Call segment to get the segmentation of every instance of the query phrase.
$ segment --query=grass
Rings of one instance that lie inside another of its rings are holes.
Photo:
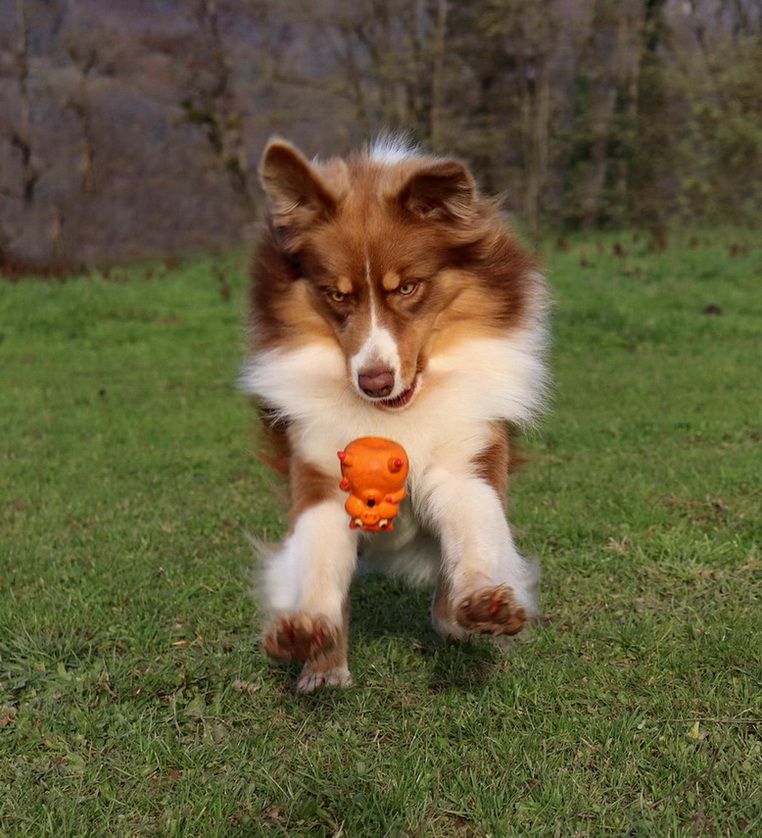
[[[513,482],[512,518],[521,544],[544,561],[543,604],[550,621],[507,658],[482,641],[452,648],[438,643],[427,621],[428,594],[382,578],[364,577],[353,586],[352,689],[300,698],[291,692],[293,671],[268,665],[259,648],[256,607],[247,596],[248,533],[282,534],[284,521],[272,482],[252,456],[250,408],[232,387],[242,353],[243,278],[237,261],[197,260],[175,269],[133,269],[52,284],[29,281],[0,287],[0,836],[262,835],[429,836],[758,834],[762,830],[761,557],[760,359],[762,252],[737,232],[677,242],[658,255],[628,236],[579,239],[548,255],[555,296],[555,405],[542,430],[525,441],[531,462]]]

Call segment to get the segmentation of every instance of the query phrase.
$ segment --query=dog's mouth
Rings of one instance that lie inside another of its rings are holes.
[[[420,377],[417,373],[410,386],[404,391],[393,399],[384,399],[377,402],[378,406],[390,410],[399,410],[409,405],[418,392],[420,381]]]

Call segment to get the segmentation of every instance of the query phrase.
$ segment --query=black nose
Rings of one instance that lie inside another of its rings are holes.
[[[376,502],[375,499],[371,498],[370,497],[367,501],[367,506],[372,508],[373,507],[374,507]]]
[[[392,392],[394,385],[394,374],[391,370],[385,369],[375,369],[362,372],[358,375],[358,383],[361,390],[367,395],[374,398],[383,398],[388,396]]]

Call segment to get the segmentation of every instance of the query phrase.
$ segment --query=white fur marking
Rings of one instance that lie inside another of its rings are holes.
[[[411,143],[408,136],[403,133],[398,134],[382,134],[373,141],[368,151],[369,159],[375,162],[392,165],[412,158],[420,156],[420,149]]]
[[[358,398],[354,386],[348,381],[344,356],[338,345],[315,344],[294,349],[270,349],[257,354],[244,366],[240,379],[241,389],[262,399],[278,418],[287,419],[292,427],[295,452],[331,474],[336,469],[336,452],[357,436],[372,435],[395,439],[406,449],[411,461],[411,481],[416,482],[421,472],[434,463],[467,462],[489,443],[489,422],[502,420],[529,425],[543,403],[546,375],[543,359],[544,334],[536,328],[518,331],[500,339],[474,338],[432,358],[424,374],[420,393],[405,411],[393,413],[378,410],[369,400]]]
[[[264,593],[267,606],[275,612],[318,614],[326,616],[337,625],[341,625],[343,605],[356,564],[357,550],[357,533],[348,528],[348,520],[340,499],[324,501],[306,509],[297,520],[292,533],[283,543],[280,550],[266,560],[263,578]]]
[[[324,687],[345,687],[351,685],[352,679],[349,669],[345,666],[341,666],[325,671],[311,671],[308,664],[299,677],[296,688],[298,693],[310,693],[315,691]]]
[[[401,379],[401,361],[397,345],[391,333],[385,328],[379,325],[376,310],[376,301],[372,281],[369,257],[366,256],[366,271],[365,276],[369,292],[370,320],[370,329],[366,340],[356,354],[351,358],[350,365],[352,382],[358,393],[364,399],[368,398],[359,387],[358,378],[359,374],[367,370],[380,367],[391,370],[394,375],[394,386],[392,392],[385,398],[395,398],[403,392],[404,384]]]

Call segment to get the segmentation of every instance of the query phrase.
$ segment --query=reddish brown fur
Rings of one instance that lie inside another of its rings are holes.
[[[459,163],[418,158],[391,166],[381,166],[361,156],[310,168],[319,194],[333,194],[327,205],[306,215],[300,206],[295,212],[270,215],[252,267],[251,318],[259,348],[306,340],[337,340],[349,355],[358,338],[342,328],[348,306],[334,305],[324,292],[348,281],[358,298],[354,304],[361,309],[366,301],[366,259],[370,263],[375,296],[382,304],[384,324],[398,335],[415,331],[440,333],[467,318],[470,329],[503,330],[521,324],[532,287],[533,259],[510,236],[494,202],[472,194],[466,215],[461,205],[457,216],[448,217],[443,211],[420,215],[420,197],[406,199],[417,172],[425,183],[427,172],[447,162],[452,178],[459,172],[469,185],[471,177]],[[400,281],[421,281],[426,293],[407,300],[383,289],[383,277],[390,273],[398,274]],[[416,344],[426,343],[426,337],[419,334]]]
[[[483,634],[512,636],[520,632],[526,623],[527,615],[524,608],[516,604],[513,591],[510,587],[502,585],[488,585],[462,600],[455,608],[455,619],[463,628]]]
[[[312,465],[293,456],[290,461],[289,480],[291,504],[290,509],[290,515],[292,526],[302,511],[330,497],[339,494],[336,477],[326,474]]]
[[[341,639],[342,631],[339,627],[332,625],[322,616],[313,616],[301,614],[283,614],[275,618],[268,626],[263,637],[263,645],[268,655],[275,660],[288,661],[307,661],[332,652]]]
[[[277,420],[273,413],[264,406],[260,406],[260,420],[258,439],[257,458],[283,478],[287,479],[289,475],[290,445],[289,444],[286,424]]]
[[[509,465],[509,439],[507,427],[501,423],[494,423],[492,431],[493,435],[492,441],[480,453],[473,463],[476,474],[492,486],[505,504],[507,500]]]
[[[342,613],[342,624],[337,630],[335,645],[327,651],[321,651],[306,661],[302,672],[302,676],[314,673],[326,673],[347,666],[350,606],[348,599],[344,602]]]

